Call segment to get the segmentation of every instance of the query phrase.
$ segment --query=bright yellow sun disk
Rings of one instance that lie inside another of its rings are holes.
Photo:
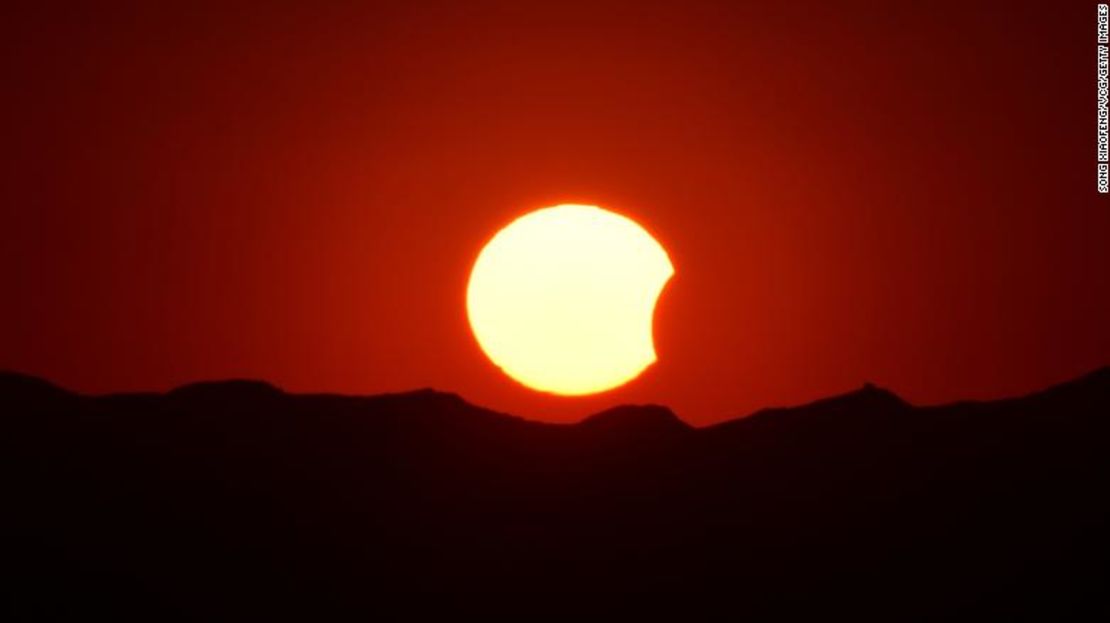
[[[657,360],[651,332],[656,300],[675,271],[663,247],[642,227],[630,219],[595,206],[561,205],[528,213],[499,231],[481,251],[473,268],[467,289],[467,309],[471,327],[484,353],[508,375],[530,388],[562,395],[582,395],[604,391],[626,383]]]

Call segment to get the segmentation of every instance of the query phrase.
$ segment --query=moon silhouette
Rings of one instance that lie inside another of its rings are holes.
[[[566,204],[540,209],[521,216],[495,234],[479,253],[470,275],[467,290],[467,310],[470,326],[484,354],[511,378],[534,390],[569,396],[598,393],[628,383],[656,361],[652,327],[655,305],[674,268],[665,250],[643,227],[626,217],[595,206]]]

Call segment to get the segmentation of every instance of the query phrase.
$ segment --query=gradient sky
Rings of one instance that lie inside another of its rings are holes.
[[[40,375],[83,392],[158,389],[208,377],[261,377],[293,391],[384,392],[432,386],[494,408],[541,419],[572,420],[618,402],[663,402],[695,424],[734,417],[764,406],[802,402],[874,381],[920,404],[1020,394],[1110,363],[1110,201],[1095,192],[1095,3],[513,2],[279,3],[144,3],[0,8],[4,85],[0,182],[0,367]],[[657,364],[631,385],[597,397],[570,399],[540,395],[515,384],[483,357],[465,322],[464,295],[468,270],[485,240],[512,218],[534,208],[565,202],[598,204],[636,218],[667,247],[677,270],[656,311]]]

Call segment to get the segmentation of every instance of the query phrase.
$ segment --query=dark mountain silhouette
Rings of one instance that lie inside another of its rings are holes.
[[[641,405],[639,406],[621,406],[612,408],[589,417],[577,424],[581,428],[595,434],[606,434],[637,437],[679,435],[692,430],[690,426],[678,418],[669,408],[656,405]]]
[[[0,375],[0,438],[4,582],[0,607],[8,620],[133,614],[149,619],[320,619],[380,614],[531,618],[559,615],[589,619],[673,616],[695,619],[998,620],[1106,620],[1110,607],[1110,368],[1020,399],[914,407],[874,386],[796,408],[772,409],[710,427],[692,429],[663,406],[617,407],[570,426],[538,423],[472,406],[456,395],[427,390],[370,397],[288,394],[266,383],[243,381],[192,384],[166,393],[78,396],[30,376]]]

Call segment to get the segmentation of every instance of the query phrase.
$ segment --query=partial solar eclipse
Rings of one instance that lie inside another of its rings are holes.
[[[470,326],[483,352],[507,375],[531,389],[562,395],[586,395],[609,390],[629,382],[656,361],[652,325],[656,301],[675,271],[665,250],[643,227],[626,217],[595,206],[567,204],[541,209],[523,215],[496,233],[480,252],[471,272],[467,290],[467,310]]]

